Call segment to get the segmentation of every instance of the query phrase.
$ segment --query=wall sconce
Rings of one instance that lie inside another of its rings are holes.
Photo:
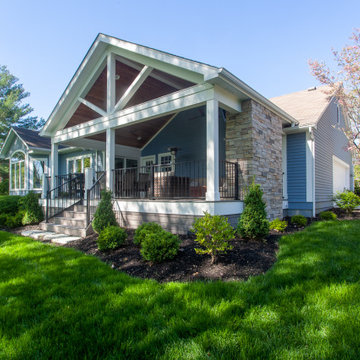
[[[178,148],[176,147],[169,147],[168,150],[171,154],[171,155],[175,156],[178,150]]]

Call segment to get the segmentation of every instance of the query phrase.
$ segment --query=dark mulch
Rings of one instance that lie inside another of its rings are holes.
[[[97,249],[96,241],[97,235],[91,235],[82,240],[71,242],[65,246],[75,248],[87,254],[91,254],[96,256],[116,269],[125,272],[130,275],[142,278],[150,278],[161,282],[178,281],[209,280],[244,280],[251,276],[262,274],[268,270],[276,260],[277,242],[279,235],[270,235],[266,242],[260,241],[246,241],[239,239],[232,241],[233,249],[226,254],[219,256],[218,260],[216,264],[211,264],[210,256],[195,254],[195,243],[193,237],[181,236],[181,241],[180,250],[178,254],[173,260],[158,264],[152,264],[143,260],[140,254],[140,248],[132,243],[133,234],[131,231],[125,245],[116,250],[106,252],[102,252]]]

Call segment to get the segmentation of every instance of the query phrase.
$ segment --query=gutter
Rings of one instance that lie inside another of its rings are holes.
[[[205,81],[212,83],[211,82],[218,78],[222,81],[227,83],[227,84],[247,97],[260,103],[269,110],[270,110],[293,126],[299,124],[297,120],[263,96],[224,68],[220,68],[216,73],[214,73],[210,76],[205,76]]]

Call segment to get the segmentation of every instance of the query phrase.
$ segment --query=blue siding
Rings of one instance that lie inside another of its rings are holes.
[[[206,111],[205,106],[181,112],[141,151],[141,156],[155,155],[168,152],[168,147],[177,147],[176,162],[196,160],[206,160]],[[220,109],[219,114],[219,153],[220,159],[225,159],[225,116],[224,111]]]
[[[290,203],[299,202],[306,202],[306,135],[304,131],[303,133],[289,134],[287,137],[287,178],[288,194],[289,208],[292,207]]]

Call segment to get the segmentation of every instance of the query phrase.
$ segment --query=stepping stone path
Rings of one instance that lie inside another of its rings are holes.
[[[32,238],[38,240],[48,241],[52,243],[63,245],[73,241],[81,239],[81,237],[75,236],[70,236],[66,234],[62,234],[48,231],[40,230],[22,230],[21,235]]]

